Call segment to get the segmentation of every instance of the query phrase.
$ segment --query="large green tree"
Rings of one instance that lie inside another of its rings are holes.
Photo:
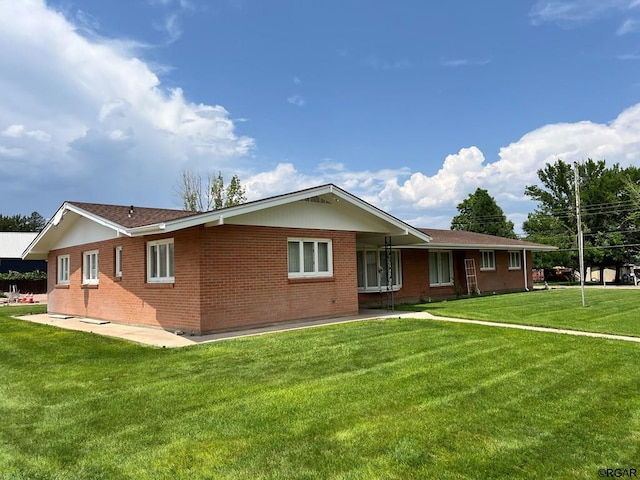
[[[638,185],[640,177],[637,167],[623,169],[617,164],[607,168],[605,160],[588,160],[576,166],[580,192],[581,218],[585,243],[585,266],[620,266],[626,262],[633,261],[638,253],[637,243],[637,205],[634,209],[633,187]],[[539,204],[522,225],[530,240],[557,246],[561,251],[535,255],[535,266],[549,268],[557,264],[578,268],[577,235],[577,225],[574,165],[558,160],[537,171],[541,184],[527,186],[524,193]]]
[[[45,219],[37,212],[33,211],[29,216],[24,216],[19,214],[10,216],[7,216],[0,214],[0,231],[7,232],[38,232],[42,230],[46,223]]]
[[[477,188],[475,192],[471,194],[457,206],[459,214],[452,219],[451,226],[451,230],[461,230],[500,236],[508,238],[516,238],[513,222],[508,221],[502,209],[497,204],[494,198],[490,196],[487,190]]]

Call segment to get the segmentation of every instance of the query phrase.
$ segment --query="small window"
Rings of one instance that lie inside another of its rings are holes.
[[[70,255],[62,255],[57,257],[57,284],[69,284],[69,273]]]
[[[452,256],[451,251],[429,251],[429,266],[430,286],[448,286],[454,284]]]
[[[149,283],[174,283],[174,239],[166,239],[157,241],[148,242],[147,247],[147,263],[148,271],[147,278]]]
[[[480,270],[495,270],[495,258],[494,251],[481,251],[481,265]]]
[[[510,269],[520,269],[521,267],[521,252],[517,251],[510,251],[508,252],[509,256],[509,260],[508,267]]]
[[[83,252],[83,284],[97,284],[99,271],[98,264],[98,250]]]
[[[122,277],[122,248],[123,247],[119,246],[115,248],[115,276],[118,277]]]
[[[303,277],[332,276],[332,244],[331,240],[319,239],[288,239],[288,274],[290,278]]]

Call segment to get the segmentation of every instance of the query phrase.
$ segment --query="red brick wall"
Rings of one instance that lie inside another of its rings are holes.
[[[316,317],[355,314],[358,309],[355,247],[355,233],[225,225],[211,228],[195,227],[171,234],[138,238],[127,237],[49,252],[48,307],[50,313],[66,314],[199,333],[242,326]],[[333,278],[312,280],[287,279],[287,237],[327,238],[332,240],[333,258]],[[146,279],[146,243],[163,238],[174,238],[175,262],[175,284],[147,284]],[[99,250],[99,283],[97,288],[82,286],[82,251]],[[70,286],[56,286],[57,255],[70,254]],[[123,274],[121,279],[115,277],[115,246],[123,246]]]
[[[432,297],[433,299],[450,297],[455,295],[455,286],[430,286],[429,277],[429,251],[424,249],[403,249],[401,252],[402,270],[402,288],[393,294],[395,303],[415,303],[421,301],[429,301]],[[380,305],[380,293],[361,293],[359,296],[360,305],[364,307],[374,307]]]
[[[203,257],[201,273],[203,331],[210,331],[252,325],[307,318],[355,314],[358,310],[355,233],[351,232],[226,225],[207,229],[202,245]],[[288,279],[287,239],[291,237],[331,239],[333,254],[333,277],[312,279]]]
[[[524,289],[523,260],[521,269],[513,270],[508,270],[508,251],[495,251],[496,270],[480,271],[480,252],[476,250],[453,250],[454,286],[430,286],[429,279],[429,251],[420,249],[404,249],[402,253],[402,288],[394,294],[395,303],[410,303],[429,300],[456,297],[456,290],[465,296],[468,292],[467,288],[464,259],[471,258],[475,260],[478,283],[482,293],[493,292],[516,291]],[[380,293],[360,293],[359,302],[362,307],[375,307],[380,305]],[[528,288],[532,288],[531,252],[527,252]]]
[[[199,331],[199,264],[198,260],[199,230],[195,228],[168,235],[133,238],[123,237],[113,240],[53,251],[49,253],[48,292],[48,309],[50,313],[61,313],[133,324],[154,326],[163,328]],[[175,268],[175,284],[147,284],[146,279],[146,243],[156,239],[175,238],[175,265],[188,265],[190,268]],[[99,250],[99,283],[96,288],[82,285],[82,251]],[[68,287],[56,286],[57,255],[70,254],[70,283]],[[115,246],[123,246],[122,279],[115,277]]]
[[[508,267],[509,253],[506,251],[494,251],[495,265],[495,270],[480,270],[481,262],[480,251],[465,251],[465,258],[471,258],[475,259],[477,277],[479,289],[483,293],[499,292],[524,290],[524,260],[521,254],[521,268],[510,270]],[[531,252],[527,252],[527,263],[528,277],[527,284],[530,290],[532,287]],[[466,292],[466,281],[465,284],[465,294]]]

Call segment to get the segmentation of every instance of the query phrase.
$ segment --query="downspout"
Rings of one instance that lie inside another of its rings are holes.
[[[526,249],[523,249],[523,259],[524,257],[523,263],[524,283],[524,287],[525,291],[529,291],[528,284],[528,278],[527,257],[527,253]]]

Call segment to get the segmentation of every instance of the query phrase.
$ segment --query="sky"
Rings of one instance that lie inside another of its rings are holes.
[[[0,213],[4,215],[39,213],[49,218],[65,200],[181,209],[183,205],[175,190],[184,169],[204,176],[221,171],[226,180],[238,174],[250,201],[331,182],[417,227],[449,228],[458,204],[479,187],[487,190],[520,232],[521,223],[536,206],[524,194],[526,185],[538,184],[537,170],[559,159],[568,162],[605,159],[608,165],[640,165],[640,0],[51,0],[0,0]]]

